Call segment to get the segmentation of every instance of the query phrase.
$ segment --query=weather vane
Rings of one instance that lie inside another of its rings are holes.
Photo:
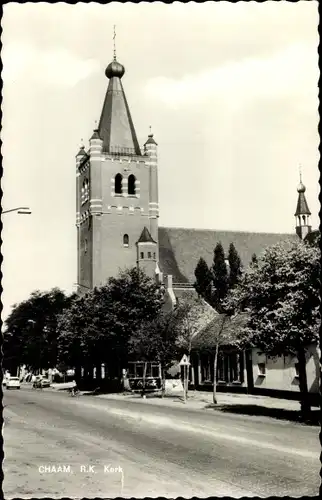
[[[151,125],[149,126],[150,134],[152,134],[152,129]]]
[[[113,36],[114,48],[114,61],[116,61],[116,47],[115,42],[116,34],[116,30],[115,32],[116,25],[114,25],[114,32]]]
[[[302,167],[300,162],[299,166],[299,170],[300,182],[302,182]]]

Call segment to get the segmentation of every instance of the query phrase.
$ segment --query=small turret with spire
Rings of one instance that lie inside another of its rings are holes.
[[[310,221],[310,217],[311,213],[308,206],[305,195],[306,188],[302,181],[302,177],[301,168],[300,169],[300,182],[297,189],[298,193],[298,198],[296,210],[295,214],[296,222],[296,233],[303,241],[307,235],[307,234],[311,232],[312,228]]]

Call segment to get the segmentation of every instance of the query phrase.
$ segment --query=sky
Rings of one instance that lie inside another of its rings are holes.
[[[318,2],[250,2],[160,3],[119,4],[13,3],[5,4],[2,25],[3,96],[2,147],[4,173],[2,182],[4,210],[20,206],[30,206],[32,215],[4,214],[2,238],[3,267],[3,320],[9,314],[12,305],[26,299],[35,289],[48,290],[56,285],[69,293],[76,290],[75,156],[83,138],[85,147],[99,118],[108,82],[103,72],[113,56],[113,25],[116,25],[116,57],[126,68],[122,81],[140,144],[146,141],[150,125],[158,144],[160,224],[164,226],[267,232],[293,233],[300,163],[314,229],[319,223],[318,118]]]

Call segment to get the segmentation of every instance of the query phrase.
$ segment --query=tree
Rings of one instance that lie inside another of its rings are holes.
[[[245,344],[258,347],[269,356],[292,355],[297,355],[299,366],[299,385],[301,396],[301,409],[304,417],[310,410],[306,373],[306,362],[305,353],[308,346],[319,341],[320,316],[319,312],[320,302],[320,253],[318,248],[309,246],[298,239],[293,241],[284,241],[268,248],[262,255],[256,267],[252,267],[244,276],[230,297],[230,307],[242,311],[247,311],[249,316],[247,323],[243,330]]]
[[[226,301],[230,290],[234,288],[239,281],[241,276],[241,260],[233,243],[230,244],[228,257],[229,269],[228,273],[223,247],[220,241],[216,246],[214,252],[214,260],[212,269],[213,277],[213,285],[212,304],[214,308],[220,315],[216,320],[217,325],[214,346],[214,363],[213,370],[214,374],[213,387],[213,403],[217,405],[217,367],[219,347],[225,343],[226,339],[226,335],[225,335],[227,324],[230,320],[230,311],[226,306]]]
[[[177,312],[179,319],[179,334],[177,338],[177,348],[181,355],[186,353],[190,362],[190,360],[193,338],[213,319],[217,312],[203,299],[194,294],[184,293],[178,301]],[[185,390],[188,395],[188,388],[186,385]]]
[[[64,312],[59,318],[58,327],[59,334],[58,339],[58,359],[60,366],[69,367],[75,367],[79,378],[80,366],[86,367],[88,363],[92,362],[91,338],[88,334],[91,326],[95,324],[95,310],[93,302],[93,292],[90,292],[78,298],[72,303],[71,307]]]
[[[193,339],[192,343],[195,350],[204,352],[208,352],[214,355],[213,369],[214,373],[213,398],[213,403],[217,405],[217,396],[216,392],[217,378],[217,364],[219,351],[220,347],[228,344],[237,348],[240,348],[240,331],[247,319],[247,315],[243,314],[239,314],[233,316],[227,313],[223,314],[216,313],[213,318]]]
[[[241,276],[241,260],[237,251],[233,243],[231,243],[229,247],[228,259],[229,265],[229,288],[230,288],[234,287],[240,278]]]
[[[194,286],[199,296],[203,297],[207,302],[211,303],[212,285],[212,275],[210,270],[205,260],[201,256],[194,271],[196,279]]]
[[[225,260],[225,256],[222,244],[219,242],[216,246],[214,250],[214,257],[212,269],[213,279],[213,284],[214,288],[212,296],[212,305],[218,312],[222,312],[222,308],[223,300],[225,299],[228,292],[229,283],[229,279],[227,267]]]
[[[160,287],[141,270],[134,268],[121,272],[118,278],[110,278],[107,284],[88,293],[75,302],[73,307],[61,318],[60,327],[60,360],[70,363],[75,363],[79,356],[86,368],[95,366],[99,369],[102,362],[108,362],[110,370],[114,376],[119,376],[121,367],[128,362],[128,340],[141,328],[143,323],[153,321],[161,309],[163,302],[163,293]]]
[[[256,266],[258,263],[258,259],[255,253],[253,253],[250,264],[250,266]]]
[[[164,396],[165,390],[165,375],[166,371],[180,355],[181,351],[177,343],[184,311],[180,308],[176,308],[171,311],[160,311],[156,318],[149,322],[142,323],[141,328],[132,335],[129,341],[129,354],[133,356],[136,360],[145,361],[156,361],[161,364],[162,380],[162,396]]]
[[[57,339],[58,335],[57,324],[59,315],[68,307],[74,299],[74,295],[66,296],[64,292],[57,288],[54,288],[47,292],[34,291],[28,299],[14,306],[12,311],[5,322],[4,343],[4,363],[13,370],[22,364],[26,364],[29,369],[39,369],[53,367],[57,362]]]
[[[216,393],[217,389],[217,365],[220,340],[226,322],[225,313],[226,315],[225,302],[229,288],[230,281],[226,264],[224,251],[221,243],[219,242],[216,246],[214,252],[214,259],[212,271],[213,271],[213,280],[214,288],[212,304],[216,311],[222,315],[222,326],[219,330],[214,347],[215,348],[214,355],[214,363],[213,370],[214,374],[213,387],[213,403],[217,405],[217,397]],[[230,256],[233,266],[233,271],[236,275],[232,279],[237,279],[238,270],[240,267],[240,260],[238,268],[238,255],[234,248],[231,244],[230,249]]]

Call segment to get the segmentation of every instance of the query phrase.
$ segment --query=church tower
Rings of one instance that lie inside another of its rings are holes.
[[[154,277],[158,259],[158,190],[157,167],[157,146],[152,134],[149,135],[142,152],[141,151],[121,80],[126,69],[117,61],[114,51],[114,60],[107,66],[105,74],[109,82],[98,126],[94,131],[89,143],[88,152],[82,147],[76,157],[77,198],[78,270],[78,284],[80,292],[105,284],[109,277],[117,276],[120,270],[136,266],[142,267],[149,276]]]
[[[302,182],[301,174],[300,176],[300,183],[297,188],[298,194],[298,198],[296,210],[295,214],[296,222],[296,233],[303,241],[309,232],[310,233],[312,229],[310,222],[310,217],[311,213],[308,206],[305,195],[306,188]]]

